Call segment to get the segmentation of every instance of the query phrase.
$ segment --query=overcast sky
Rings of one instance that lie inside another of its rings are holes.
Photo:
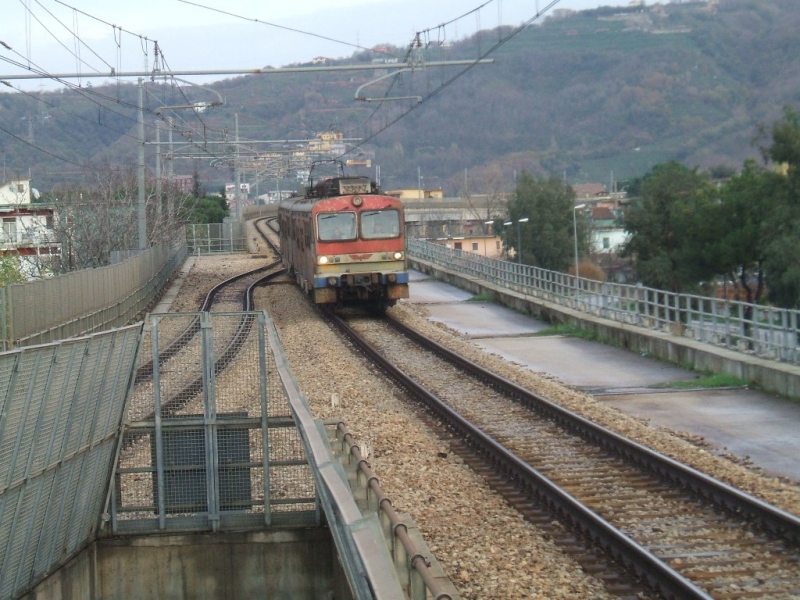
[[[484,0],[305,0],[62,0],[1,0],[0,40],[12,48],[0,47],[0,59],[10,59],[49,73],[82,73],[118,71],[139,71],[153,67],[153,45],[138,36],[157,41],[171,70],[250,69],[309,61],[316,56],[347,57],[360,46],[369,48],[385,41],[404,48],[412,39],[415,32],[447,23],[487,2]],[[460,39],[499,24],[520,25],[541,11],[546,17],[549,0],[493,0],[482,9],[445,27],[443,35],[449,40]],[[618,0],[560,0],[553,8],[584,9],[605,5],[626,5]],[[26,90],[51,89],[60,85],[44,80],[11,80],[12,85]],[[0,60],[0,76],[30,72]],[[336,43],[271,25],[308,32],[344,43]],[[221,79],[226,76],[191,77],[198,82]],[[80,83],[106,84],[108,79],[83,79]]]

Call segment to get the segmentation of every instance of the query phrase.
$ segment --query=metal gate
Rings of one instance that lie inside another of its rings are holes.
[[[266,316],[262,313],[202,313],[152,315],[145,332],[139,370],[116,470],[111,507],[113,533],[167,531],[211,531],[262,527],[275,524],[314,525],[320,522],[313,477],[269,348],[265,334]]]

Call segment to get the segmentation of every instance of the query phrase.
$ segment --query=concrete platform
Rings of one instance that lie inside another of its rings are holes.
[[[608,345],[565,336],[536,337],[531,335],[549,325],[496,304],[468,301],[472,294],[415,272],[411,280],[409,302],[424,304],[432,321],[440,322],[473,338],[480,347],[533,370],[553,375],[568,385],[581,388],[606,403],[634,416],[650,419],[653,425],[667,427],[704,437],[718,453],[730,453],[749,460],[766,472],[800,482],[800,437],[796,433],[800,423],[800,403],[748,389],[686,390],[666,390],[655,387],[673,381],[690,381],[699,377],[696,372]]]
[[[797,432],[800,416],[800,407],[795,403],[747,389],[695,391],[671,391],[663,393],[640,393],[596,396],[598,399],[628,414],[649,419],[652,424],[690,432],[711,441],[717,450],[749,459],[767,472],[791,478],[796,481],[800,480],[800,437]]]

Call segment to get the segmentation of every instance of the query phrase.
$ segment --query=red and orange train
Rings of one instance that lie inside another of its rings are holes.
[[[408,274],[405,257],[404,218],[403,205],[398,199],[381,194],[369,177],[341,176],[323,180],[312,186],[303,197],[293,197],[282,202],[279,208],[279,224],[284,266],[295,276],[298,284],[310,297],[314,303],[342,305],[361,304],[381,309],[392,305],[399,299],[408,297]]]

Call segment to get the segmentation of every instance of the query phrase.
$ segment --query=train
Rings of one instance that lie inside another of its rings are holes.
[[[409,296],[409,277],[406,260],[404,207],[399,199],[383,194],[369,177],[340,175],[323,179],[305,189],[304,195],[288,198],[279,204],[278,217],[283,265],[316,305],[363,305],[382,310]]]

